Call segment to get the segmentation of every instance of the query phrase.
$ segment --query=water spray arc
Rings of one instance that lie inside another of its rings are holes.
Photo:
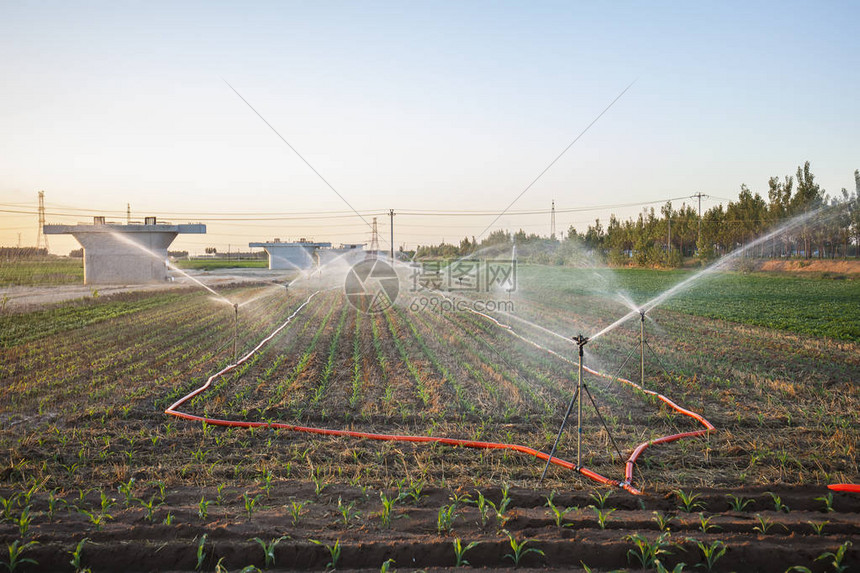
[[[239,304],[235,302],[233,306],[234,310],[234,326],[233,349],[233,361],[236,362],[237,358],[238,332],[238,318]]]

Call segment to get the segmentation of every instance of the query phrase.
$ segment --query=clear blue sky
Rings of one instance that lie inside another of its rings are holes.
[[[633,80],[637,82],[517,204],[514,209],[566,208],[660,200],[703,192],[712,196],[703,206],[736,196],[742,182],[765,195],[768,176],[792,174],[806,159],[829,194],[853,186],[853,171],[860,167],[860,43],[857,39],[858,3],[730,2],[713,3],[431,2],[308,2],[234,3],[86,2],[0,3],[0,203],[35,209],[37,190],[45,189],[49,212],[68,213],[70,208],[109,210],[120,220],[129,202],[135,219],[152,213],[174,221],[199,220],[209,223],[209,235],[180,237],[173,247],[199,251],[209,244],[224,249],[274,237],[356,242],[368,240],[368,229],[359,218],[248,223],[215,221],[214,213],[333,211],[348,208],[223,82],[227,79],[357,209],[501,210]],[[480,234],[492,217],[426,218],[399,216],[395,243],[410,246]],[[35,243],[36,217],[0,212],[0,245]],[[496,225],[548,234],[549,216],[506,216]],[[572,224],[581,229],[603,211],[558,215],[560,232]],[[77,245],[71,238],[51,237],[52,251],[64,254]],[[74,217],[48,216],[50,222],[89,220],[90,211]],[[613,210],[626,219],[640,207]],[[380,219],[380,231],[388,235],[387,219]]]

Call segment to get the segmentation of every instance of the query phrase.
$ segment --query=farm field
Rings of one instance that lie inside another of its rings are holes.
[[[229,570],[270,565],[261,546],[285,536],[271,551],[275,569],[379,569],[391,558],[390,570],[446,569],[457,565],[456,539],[471,566],[611,570],[654,566],[653,551],[667,567],[713,563],[713,571],[784,571],[795,564],[816,571],[833,570],[817,556],[844,547],[843,564],[860,565],[860,497],[826,490],[825,483],[858,481],[860,345],[856,281],[726,273],[650,312],[647,322],[646,387],[706,417],[718,429],[709,436],[649,447],[637,463],[633,482],[645,495],[600,486],[573,471],[552,465],[540,484],[543,462],[516,452],[326,436],[272,428],[229,428],[168,417],[163,411],[233,361],[234,326],[241,357],[292,315],[293,319],[253,356],[180,407],[183,412],[209,418],[367,432],[521,444],[547,453],[576,386],[576,346],[554,335],[590,334],[631,310],[584,270],[523,266],[512,312],[489,313],[521,337],[476,313],[443,309],[439,293],[402,293],[397,305],[379,314],[362,314],[349,305],[337,281],[284,288],[263,284],[231,288],[220,293],[242,305],[234,325],[234,309],[199,289],[117,295],[24,314],[0,314],[0,498],[0,544],[36,542],[21,555],[36,561],[20,570],[74,570],[68,563],[82,538],[81,566],[99,570],[214,570],[218,561]],[[583,465],[616,481],[623,478],[624,462],[636,444],[702,427],[614,376],[639,382],[639,316],[586,346],[585,364],[611,377],[587,376],[587,385],[609,432],[589,404],[584,408]],[[602,276],[638,302],[661,292],[685,274],[621,270]],[[560,441],[558,457],[575,460],[574,427]]]
[[[79,284],[83,282],[83,259],[77,258],[51,256],[26,260],[4,261],[0,266],[0,287],[21,285],[60,284]]]

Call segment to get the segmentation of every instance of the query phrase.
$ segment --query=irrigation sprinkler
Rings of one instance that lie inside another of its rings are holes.
[[[576,471],[582,471],[582,435],[583,429],[582,406],[582,395],[587,392],[590,401],[615,450],[619,457],[623,457],[594,399],[583,380],[584,364],[584,346],[590,339],[581,334],[571,339],[577,344],[579,351],[578,386],[568,406],[567,410],[539,481],[539,485],[543,480],[556,451],[568,419],[576,402],[577,406],[577,452]]]
[[[640,318],[640,384],[644,390],[645,384],[645,315],[645,311],[641,309],[639,310]]]
[[[582,468],[581,459],[582,425],[582,401],[583,379],[584,357],[584,345],[590,340],[581,333],[572,339],[578,344],[579,354],[578,383],[577,393],[578,399],[577,432],[577,468]]]
[[[568,419],[576,402],[578,405],[578,428],[577,451],[577,469],[581,468],[581,446],[582,424],[582,403],[581,396],[582,390],[584,345],[588,342],[588,338],[581,334],[573,338],[579,347],[579,371],[577,388],[569,404],[556,438],[539,481],[540,484],[543,480],[554,456]]]

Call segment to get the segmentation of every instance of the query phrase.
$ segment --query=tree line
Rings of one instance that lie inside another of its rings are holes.
[[[709,208],[700,214],[694,206],[683,203],[676,209],[669,201],[656,212],[653,208],[646,209],[635,218],[620,221],[613,213],[605,226],[598,218],[581,233],[571,226],[563,238],[497,230],[480,241],[466,237],[457,245],[447,244],[419,246],[416,253],[417,258],[448,258],[468,256],[488,247],[511,248],[516,244],[518,256],[526,261],[549,264],[575,264],[585,256],[618,265],[661,266],[675,267],[693,256],[706,263],[770,233],[774,235],[772,240],[762,241],[746,255],[764,258],[794,257],[805,258],[835,258],[860,257],[860,171],[854,170],[855,190],[851,192],[844,188],[835,196],[829,196],[815,180],[809,164],[797,167],[796,176],[770,177],[766,199],[743,184],[736,200]],[[826,216],[811,218],[810,222],[784,233],[773,233],[788,221],[803,214],[823,209]]]

